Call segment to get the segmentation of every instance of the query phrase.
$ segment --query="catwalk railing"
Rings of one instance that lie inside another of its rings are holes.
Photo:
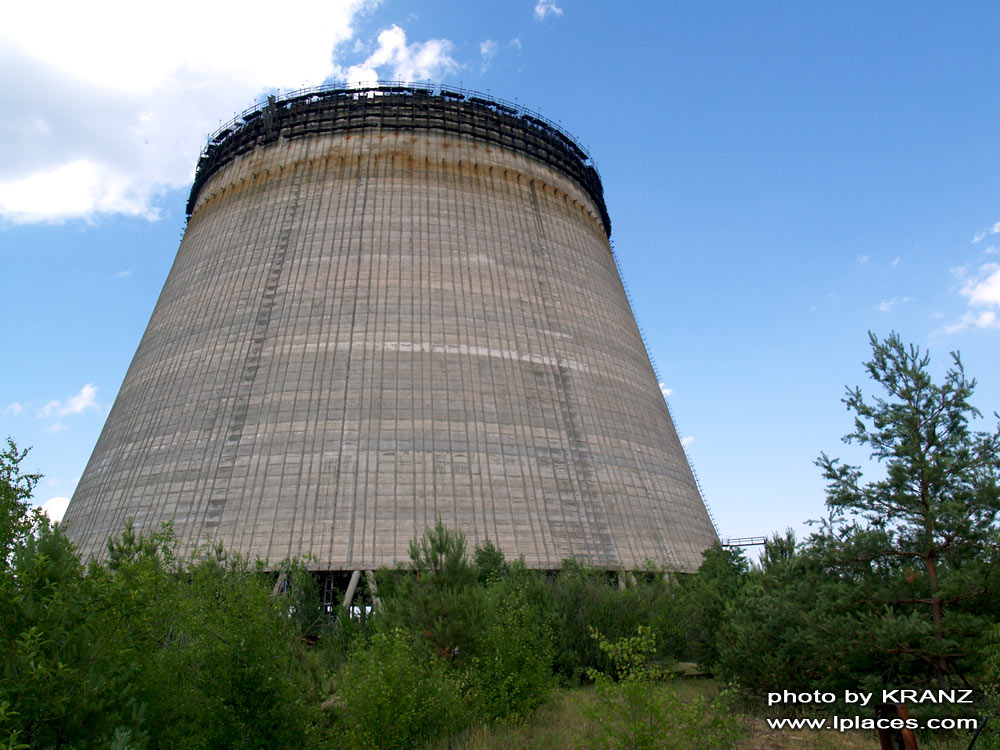
[[[238,114],[209,137],[199,159],[197,172],[188,205],[188,215],[192,213],[198,193],[211,175],[234,158],[258,145],[273,142],[280,134],[291,137],[368,128],[425,129],[439,130],[487,141],[522,152],[552,166],[578,182],[591,197],[610,237],[610,222],[603,196],[603,188],[595,161],[584,147],[558,124],[517,103],[459,87],[381,82],[376,85],[328,85],[273,95]]]

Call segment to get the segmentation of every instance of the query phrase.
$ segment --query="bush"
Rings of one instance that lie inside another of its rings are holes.
[[[478,583],[477,571],[470,563],[466,554],[465,538],[462,533],[450,530],[439,521],[435,528],[426,532],[422,539],[411,541],[409,570],[397,571],[395,575],[383,573],[379,586],[384,593],[381,628],[399,629],[413,633],[414,642],[447,661],[462,661],[472,654],[476,641],[484,627],[485,609],[485,591]]]
[[[487,624],[477,643],[466,672],[467,695],[479,719],[488,722],[509,719],[524,719],[543,703],[556,684],[552,669],[555,650],[554,636],[551,629],[531,600],[530,584],[526,575],[518,575],[506,584],[495,583],[488,592]]]
[[[376,633],[367,648],[359,648],[338,675],[335,695],[332,703],[336,713],[332,734],[344,748],[413,748],[454,733],[466,726],[469,716],[455,675],[448,671],[444,662],[415,649],[404,631],[396,629],[389,632]]]
[[[686,750],[708,750],[732,747],[739,735],[738,726],[719,712],[701,697],[685,702],[661,682],[665,673],[657,661],[655,639],[650,627],[640,626],[636,635],[610,642],[594,630],[591,635],[613,666],[611,674],[592,669],[587,671],[594,683],[596,701],[584,712],[596,725],[596,731],[584,741],[587,747],[605,749],[630,748],[636,750],[651,750],[663,748],[682,748]]]

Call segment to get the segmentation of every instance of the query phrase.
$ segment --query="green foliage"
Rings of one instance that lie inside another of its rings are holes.
[[[831,578],[819,558],[808,550],[797,547],[793,534],[789,532],[784,536],[776,536],[766,542],[761,566],[747,573],[737,595],[726,605],[715,644],[718,676],[748,693],[758,696],[770,691],[782,689],[832,689],[846,652],[840,639],[839,617],[841,592],[835,578]]]
[[[585,713],[595,724],[596,732],[585,739],[586,746],[593,748],[649,750],[661,748],[681,748],[695,750],[732,747],[739,734],[737,725],[700,697],[685,703],[671,690],[659,683],[665,674],[656,658],[656,639],[650,627],[640,626],[636,635],[610,642],[594,629],[591,635],[613,666],[611,675],[592,668],[587,673],[593,681],[596,700]]]
[[[726,549],[717,544],[703,552],[703,562],[696,575],[680,576],[673,592],[675,599],[675,614],[682,627],[682,637],[685,643],[685,656],[693,660],[705,669],[714,670],[719,661],[718,647],[720,630],[727,620],[726,607],[737,598],[744,583],[749,569],[749,564],[740,550],[733,548]]]
[[[152,747],[263,748],[303,744],[318,713],[309,661],[285,598],[272,596],[267,578],[240,558],[228,558],[218,550],[203,553],[179,572],[164,567],[172,540],[168,538],[155,550],[140,541],[139,553],[107,574],[107,581],[125,598],[124,607],[134,613],[129,638],[138,647],[135,656],[141,668],[137,681],[145,706]]]
[[[507,574],[509,567],[502,551],[489,540],[485,540],[482,544],[478,545],[474,552],[474,563],[480,584],[485,585],[492,581],[501,579]]]
[[[448,529],[440,521],[420,539],[410,542],[410,569],[392,586],[384,587],[392,593],[384,598],[384,619],[387,626],[412,631],[417,637],[417,641],[445,660],[464,659],[472,653],[485,616],[485,592],[478,584],[477,571],[470,563],[466,554],[465,538],[462,533]]]
[[[544,615],[539,578],[519,565],[508,566],[501,552],[488,542],[475,551],[476,566],[471,565],[465,553],[464,536],[439,524],[411,546],[411,561],[409,571],[383,572],[379,579],[384,609],[378,626],[383,637],[408,632],[409,642],[429,660],[445,662],[448,675],[459,682],[469,707],[468,718],[489,722],[527,716],[546,698],[553,686],[552,664],[554,648],[552,631]]]
[[[0,704],[10,707],[0,713],[0,735],[9,746],[24,743],[36,748],[78,743],[99,744],[108,740],[117,725],[136,725],[142,711],[130,682],[135,670],[119,649],[113,624],[102,605],[104,591],[84,574],[78,558],[59,527],[53,527],[39,512],[29,509],[28,500],[38,476],[22,475],[18,465],[26,455],[8,441],[8,450],[0,456],[0,492],[4,505],[3,567],[0,571],[0,643],[4,654],[0,667]]]
[[[548,696],[556,685],[552,669],[555,647],[553,632],[534,600],[530,574],[519,567],[504,586],[495,580],[488,593],[486,625],[479,638],[465,674],[466,695],[479,719],[488,722],[513,719],[526,719]]]
[[[278,567],[278,579],[271,593],[281,595],[278,601],[292,629],[303,641],[313,643],[322,635],[327,618],[323,607],[317,581],[301,559],[286,559]]]
[[[659,571],[635,579],[623,590],[603,571],[589,569],[572,561],[566,561],[556,575],[546,580],[546,601],[544,607],[557,640],[555,670],[567,684],[576,685],[586,678],[588,668],[608,671],[612,666],[590,634],[592,629],[598,629],[610,639],[623,638],[636,631],[639,625],[650,625],[667,652],[676,657],[683,649],[683,637],[672,590]]]
[[[20,466],[27,454],[27,450],[19,451],[13,440],[8,437],[6,441],[7,447],[0,452],[0,575],[9,575],[13,553],[30,538],[36,526],[46,521],[40,511],[32,511],[29,502],[34,488],[41,478],[40,474],[24,473]]]
[[[975,669],[966,646],[969,629],[977,630],[974,599],[988,593],[988,579],[1000,553],[997,522],[1000,511],[1000,426],[992,433],[972,431],[969,423],[981,414],[969,403],[976,381],[967,379],[957,353],[941,384],[934,383],[929,372],[929,357],[894,334],[882,342],[870,334],[873,355],[865,369],[886,395],[867,399],[859,388],[848,389],[844,402],[855,415],[855,429],[843,439],[870,447],[872,458],[884,464],[885,478],[864,483],[859,467],[843,465],[823,454],[817,462],[827,480],[830,515],[816,541],[842,575],[864,589],[869,606],[888,608],[899,627],[883,629],[882,650],[923,664],[925,674],[944,688],[950,675]]]
[[[338,746],[346,748],[397,748],[401,750],[420,746],[435,739],[457,732],[468,723],[470,716],[465,706],[456,675],[441,659],[429,658],[423,649],[415,648],[407,634],[400,629],[376,633],[366,648],[359,648],[338,675],[335,696],[330,702],[335,713],[331,736],[338,739]]]

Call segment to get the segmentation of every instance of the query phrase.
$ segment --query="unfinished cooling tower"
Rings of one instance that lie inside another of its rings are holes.
[[[408,543],[440,520],[465,532],[471,546],[488,539],[532,568],[555,569],[567,558],[609,570],[640,569],[649,561],[690,572],[717,537],[664,402],[609,247],[610,224],[598,175],[579,144],[549,122],[517,107],[462,91],[399,86],[370,90],[330,88],[297,93],[249,111],[212,138],[202,155],[188,205],[189,222],[168,278],[64,520],[84,557],[104,557],[106,541],[130,518],[143,533],[170,519],[182,544],[214,541],[235,552],[272,561],[310,553],[320,571],[368,569],[408,559]]]

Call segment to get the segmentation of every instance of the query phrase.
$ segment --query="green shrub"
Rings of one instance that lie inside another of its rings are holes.
[[[466,670],[467,695],[479,719],[488,722],[509,719],[524,719],[543,703],[555,685],[552,667],[555,650],[554,637],[549,625],[532,604],[527,582],[522,580],[503,587],[496,585],[488,592],[487,624],[477,643]]]
[[[587,672],[594,682],[595,700],[584,712],[594,725],[594,732],[583,741],[589,748],[647,750],[662,749],[707,750],[732,747],[739,734],[737,725],[714,708],[702,697],[683,702],[672,689],[661,682],[665,672],[657,661],[655,639],[650,627],[640,626],[636,635],[610,642],[594,630],[591,635],[613,666],[610,674],[592,668]]]
[[[459,731],[468,723],[469,716],[457,679],[442,660],[413,647],[405,631],[398,630],[376,633],[367,648],[359,648],[338,675],[335,696],[332,702],[336,715],[331,735],[343,748],[413,748]]]

